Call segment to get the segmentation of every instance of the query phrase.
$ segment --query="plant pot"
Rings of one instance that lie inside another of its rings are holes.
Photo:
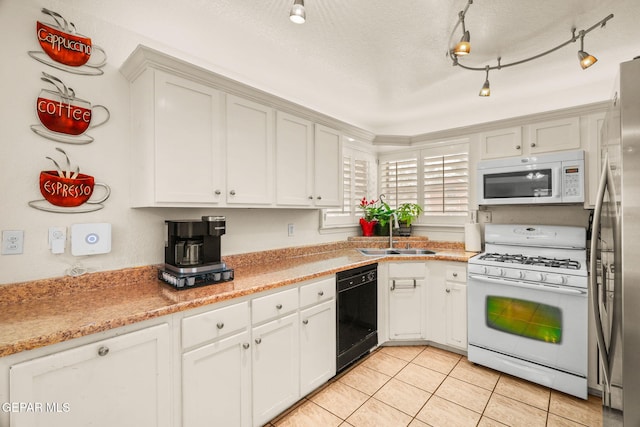
[[[412,229],[410,224],[408,224],[404,221],[399,221],[399,228],[397,232],[395,233],[399,236],[410,236],[411,234]]]
[[[374,234],[374,229],[377,223],[378,223],[377,220],[368,221],[363,218],[360,218],[359,222],[362,230],[363,236],[373,236]]]
[[[383,226],[379,223],[378,223],[375,228],[375,235],[380,236],[388,236],[389,234],[389,228],[390,224],[388,223]]]

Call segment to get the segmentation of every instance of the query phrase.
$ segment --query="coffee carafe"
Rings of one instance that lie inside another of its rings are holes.
[[[180,220],[165,220],[166,228],[165,251],[165,263],[167,268],[178,273],[196,273],[218,269],[224,269],[224,265],[221,261],[220,244],[220,237],[226,233],[226,219],[222,216],[203,216],[200,221]]]

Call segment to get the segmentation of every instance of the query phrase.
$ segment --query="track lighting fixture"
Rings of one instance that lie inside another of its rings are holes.
[[[486,72],[486,78],[482,88],[481,89],[479,93],[479,96],[490,96],[490,84],[488,79],[489,71],[489,66],[485,66]]]
[[[504,68],[522,64],[547,55],[568,45],[575,42],[580,38],[580,48],[578,55],[582,69],[586,69],[595,63],[598,59],[584,51],[584,36],[598,27],[604,27],[608,21],[614,17],[612,13],[592,26],[577,33],[575,28],[571,29],[572,35],[568,40],[550,49],[533,56],[519,60],[504,64],[501,63],[501,58],[497,58],[497,65],[473,66],[463,65],[459,60],[469,55],[471,49],[469,32],[465,26],[465,17],[469,7],[473,4],[473,0],[468,0],[465,7],[458,15],[458,21],[453,29],[449,39],[449,46],[453,45],[451,44],[459,25],[462,27],[462,36],[459,42],[452,48],[447,51],[447,54],[451,59],[454,66],[458,66],[467,70],[476,71],[486,71],[486,79],[479,96],[489,96],[490,92],[488,76],[490,70],[499,70]]]
[[[580,31],[580,49],[578,52],[578,56],[580,63],[582,69],[585,69],[597,62],[597,59],[593,56],[584,51],[584,31]]]
[[[292,6],[290,13],[290,20],[297,24],[303,24],[306,20],[306,15],[304,5],[304,0],[294,0],[294,4]]]

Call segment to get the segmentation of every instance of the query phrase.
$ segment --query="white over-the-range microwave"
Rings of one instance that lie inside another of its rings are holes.
[[[584,150],[574,150],[545,154],[527,157],[487,160],[479,162],[477,167],[478,205],[527,204],[545,204],[578,203],[584,202],[585,173]]]

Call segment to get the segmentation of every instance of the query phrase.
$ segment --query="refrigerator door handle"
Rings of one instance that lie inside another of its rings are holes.
[[[604,338],[603,326],[601,320],[601,314],[597,296],[598,287],[597,282],[597,247],[601,216],[605,193],[608,185],[608,176],[607,172],[608,166],[608,154],[605,154],[602,173],[600,178],[593,218],[590,252],[590,262],[589,291],[592,297],[592,303],[595,319],[595,325],[598,349],[603,362],[602,365],[605,383],[608,386],[611,380],[610,361]]]

